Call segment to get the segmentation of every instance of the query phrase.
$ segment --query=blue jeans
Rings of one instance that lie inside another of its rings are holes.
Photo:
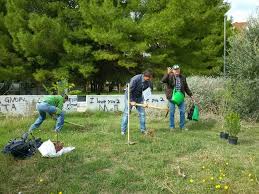
[[[125,97],[125,106],[123,115],[121,123],[121,131],[125,133],[126,133],[127,129],[128,121],[128,100],[126,94]],[[146,123],[145,118],[145,111],[143,107],[137,106],[136,107],[136,108],[139,114],[140,127],[140,131],[143,132],[146,130],[145,121]],[[143,98],[140,98],[135,101],[138,103],[143,103]],[[130,106],[130,111],[132,108],[132,106]]]
[[[180,128],[182,129],[184,128],[185,120],[185,103],[183,102],[177,107],[179,108],[180,116]],[[175,111],[175,107],[176,105],[170,101],[169,102],[170,118],[170,123],[169,127],[171,128],[175,128],[174,117]]]
[[[35,129],[39,127],[46,118],[46,113],[50,114],[51,115],[55,113],[56,113],[56,107],[54,106],[52,106],[45,102],[41,102],[36,104],[36,109],[38,110],[39,114],[39,116],[35,122],[31,126],[29,129],[29,132],[31,132]],[[60,112],[62,113],[59,116],[58,114],[56,120],[57,118],[55,129],[55,131],[59,132],[63,126],[64,124],[64,112]]]

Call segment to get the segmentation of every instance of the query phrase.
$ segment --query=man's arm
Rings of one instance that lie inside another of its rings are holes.
[[[172,74],[172,70],[169,66],[167,69],[167,73],[165,74],[160,82],[163,83],[167,83],[168,85],[169,81],[169,76],[171,72]]]
[[[161,80],[161,83],[168,83],[169,78],[169,74],[165,74]]]
[[[130,95],[130,102],[135,102],[136,101],[134,96],[133,95],[133,91],[135,90],[137,81],[135,78],[132,78],[130,81],[129,85]]]

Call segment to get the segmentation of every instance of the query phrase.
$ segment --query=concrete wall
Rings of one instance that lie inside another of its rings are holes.
[[[83,96],[69,95],[69,102],[65,102],[63,109],[67,112],[82,112],[90,110],[93,111],[123,111],[125,104],[124,99],[124,95],[91,95]],[[5,114],[9,114],[16,115],[20,114],[23,115],[29,115],[35,112],[36,110],[35,106],[39,99],[43,97],[43,95],[9,95],[7,96],[0,96],[0,113]],[[152,95],[152,97],[146,101],[149,103],[158,106],[166,107],[167,101],[164,95]]]

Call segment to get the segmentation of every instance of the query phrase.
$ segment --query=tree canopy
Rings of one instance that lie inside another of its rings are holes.
[[[43,0],[0,0],[0,70],[1,80],[22,80],[31,79],[43,84],[48,85],[62,78],[67,79],[71,82],[81,84],[90,81],[102,84],[106,81],[123,83],[130,75],[141,72],[147,68],[151,68],[159,76],[164,72],[166,67],[176,63],[181,65],[186,74],[218,75],[222,70],[223,40],[223,21],[224,15],[229,9],[229,5],[222,0],[183,0],[179,1],[165,0]]]

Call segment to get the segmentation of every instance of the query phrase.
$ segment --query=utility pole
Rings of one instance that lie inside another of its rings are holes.
[[[227,16],[225,13],[224,18],[224,77],[226,77],[226,26]]]

